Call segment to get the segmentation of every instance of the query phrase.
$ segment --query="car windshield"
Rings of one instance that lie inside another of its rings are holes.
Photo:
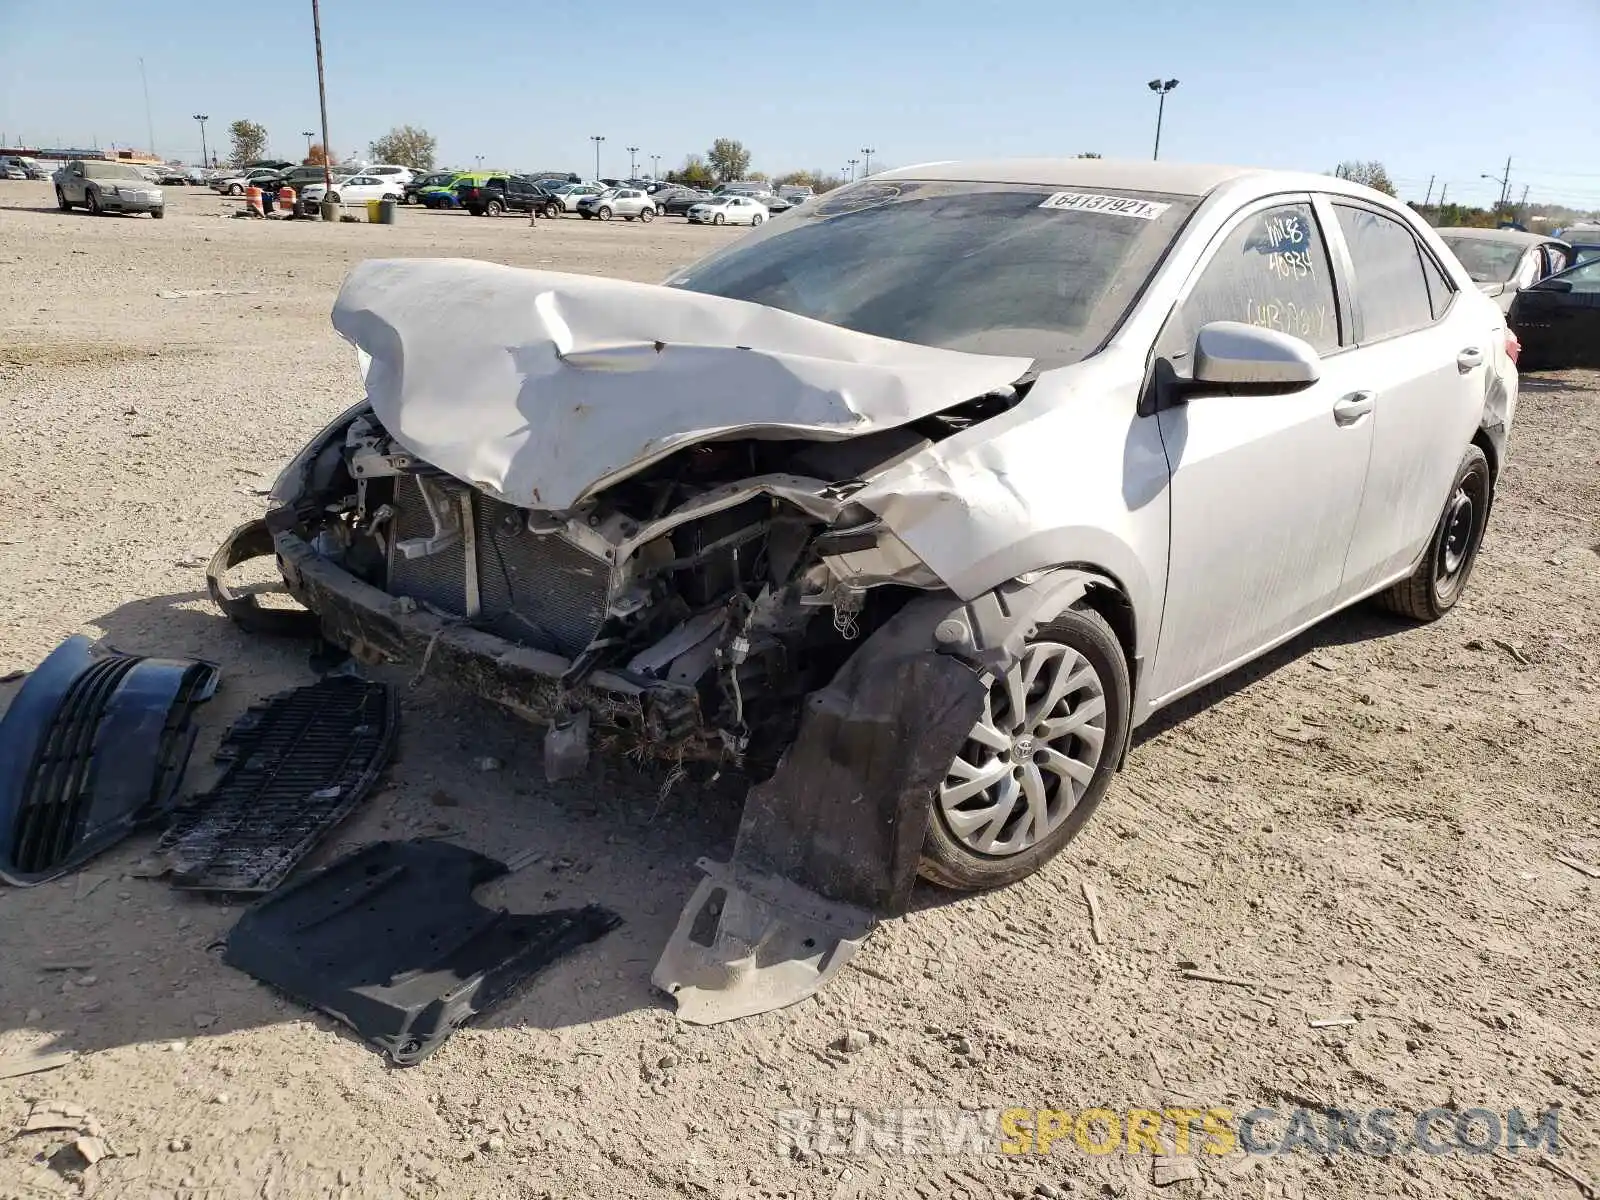
[[[87,179],[127,179],[145,181],[147,177],[130,165],[107,162],[84,162],[84,174]]]
[[[1475,283],[1497,283],[1509,281],[1514,275],[1527,247],[1521,244],[1469,238],[1454,238],[1446,235],[1441,238],[1456,255]]]
[[[1105,196],[1034,185],[902,181],[863,183],[839,189],[752,236],[675,274],[668,285],[760,303],[866,333],[926,345],[982,353],[1026,355],[1049,367],[1079,360],[1107,339],[1196,204],[1195,198],[1134,191]]]

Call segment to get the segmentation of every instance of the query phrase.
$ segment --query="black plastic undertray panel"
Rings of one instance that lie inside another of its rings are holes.
[[[270,892],[369,793],[393,753],[398,723],[397,703],[389,686],[349,676],[331,676],[311,685],[280,694],[247,711],[228,732],[216,756],[229,767],[213,788],[182,803],[160,844],[176,888],[247,894]]]
[[[224,961],[287,994],[342,1021],[402,1065],[415,1064],[433,1052],[460,1026],[502,1000],[543,968],[622,923],[617,915],[596,905],[527,915],[486,908],[473,900],[473,889],[507,872],[504,863],[437,840],[371,844],[260,901],[239,920],[228,938]]]

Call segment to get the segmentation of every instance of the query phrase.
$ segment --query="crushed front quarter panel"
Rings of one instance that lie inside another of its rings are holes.
[[[545,511],[567,511],[582,498],[684,447],[725,437],[838,440],[900,426],[1010,385],[1030,368],[1031,360],[936,349],[863,334],[754,303],[635,282],[526,270],[467,260],[417,259],[364,261],[349,274],[333,310],[334,327],[363,353],[368,399],[385,430],[420,459],[508,504]]]

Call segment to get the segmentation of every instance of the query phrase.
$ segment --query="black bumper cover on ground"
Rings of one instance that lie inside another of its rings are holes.
[[[0,879],[17,886],[46,882],[82,864],[165,812],[176,796],[197,733],[190,722],[194,707],[214,694],[219,672],[214,663],[148,658],[109,651],[79,634],[67,640],[40,664],[15,696],[0,725]]]

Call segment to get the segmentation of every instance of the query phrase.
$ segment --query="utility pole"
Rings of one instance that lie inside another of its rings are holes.
[[[1519,224],[1523,219],[1523,214],[1526,208],[1528,193],[1530,189],[1530,185],[1525,184],[1517,208],[1515,218]]]
[[[1509,198],[1509,178],[1512,159],[1508,155],[1503,174],[1499,176],[1483,173],[1480,177],[1486,179],[1500,183],[1501,189],[1496,209],[1505,209]]]
[[[311,152],[312,140],[315,135],[314,131],[301,131],[307,142],[307,152],[306,156],[308,164],[311,157]]]
[[[325,186],[324,197],[332,191],[331,168],[329,164],[331,157],[326,99],[324,63],[320,27],[320,10],[318,0],[312,0],[312,6],[318,79],[320,116],[324,153],[324,180]]]
[[[864,159],[863,172],[863,177],[869,176],[871,172],[870,164],[871,156],[876,150],[870,147],[866,147],[861,150]]]
[[[1179,81],[1175,78],[1164,81],[1158,78],[1150,80],[1147,85],[1150,89],[1158,94],[1158,117],[1156,127],[1153,160],[1158,160],[1164,111],[1164,103],[1167,94],[1178,86]]]
[[[1427,207],[1431,199],[1432,189],[1436,176],[1431,174],[1428,184],[1423,207]]]
[[[601,153],[601,144],[606,138],[602,135],[591,135],[590,140],[595,143],[595,163],[596,167],[594,179],[597,183],[600,178],[601,167],[600,163]]]
[[[1443,210],[1445,206],[1449,183],[1445,182],[1441,188],[1440,206],[1442,220]]]
[[[147,120],[147,132],[149,140],[149,152],[152,156],[156,155],[153,125],[144,60],[142,56],[138,59],[140,69]]]
[[[209,118],[207,114],[194,114],[193,118],[199,123],[202,140],[202,168],[209,167],[209,162],[205,133],[205,123]]]
[[[630,154],[630,166],[629,179],[631,180],[637,176],[636,162],[636,158],[639,148],[636,146],[628,146],[626,148]]]

